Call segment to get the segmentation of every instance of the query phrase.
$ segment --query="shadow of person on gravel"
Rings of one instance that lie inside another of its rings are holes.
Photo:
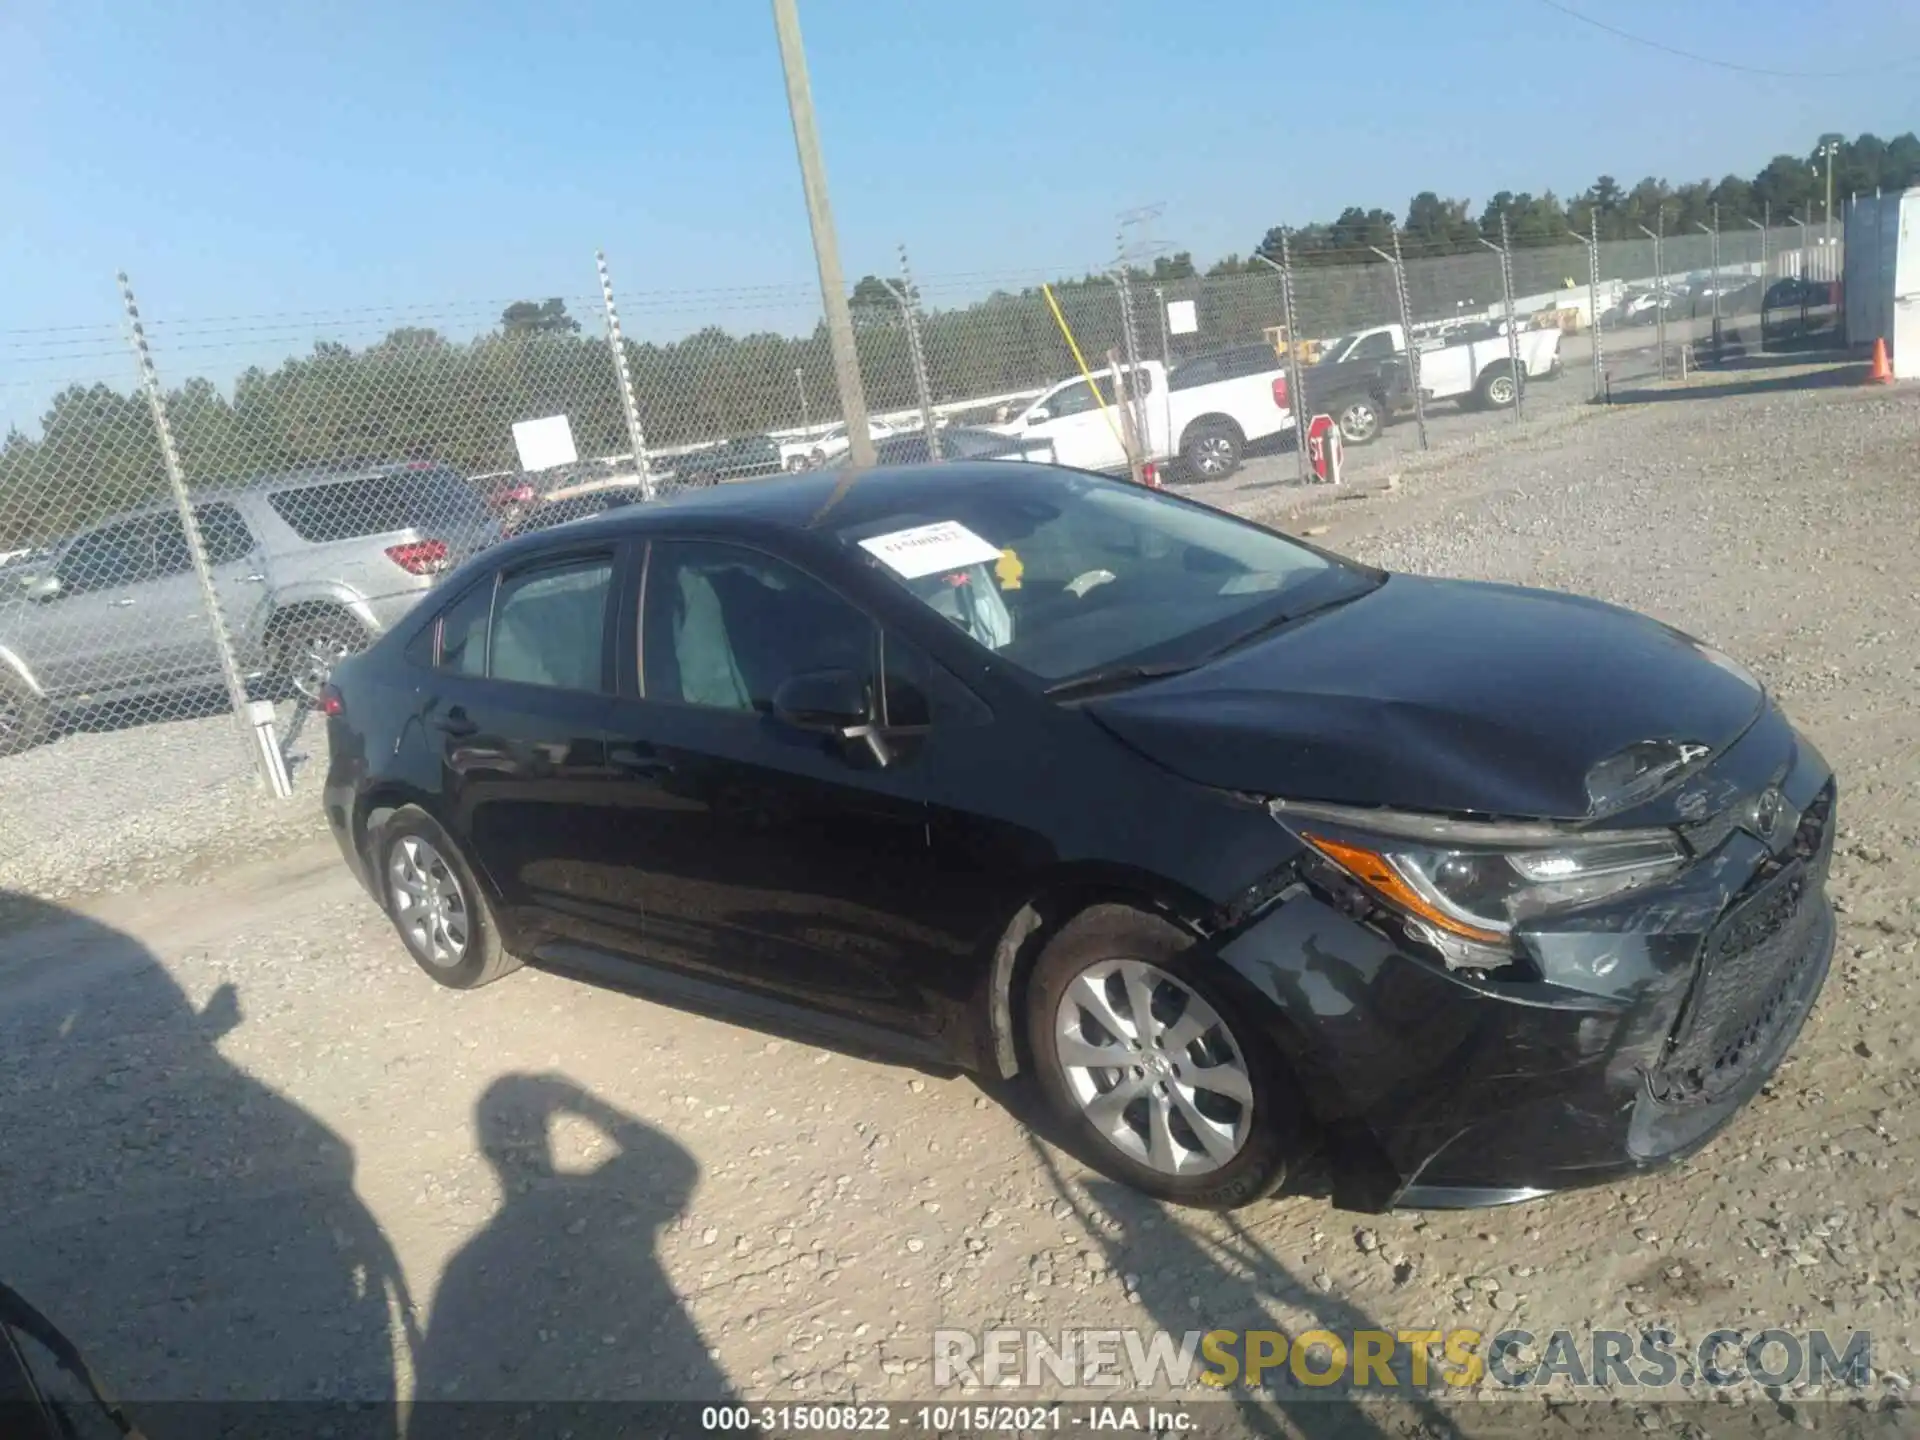
[[[35,897],[0,891],[7,926],[0,934],[0,1275],[65,1332],[151,1440],[218,1434],[395,1436],[395,1313],[404,1327],[412,1307],[395,1253],[355,1189],[352,1149],[314,1116],[222,1056],[217,1042],[244,1023],[237,990],[222,984],[198,1011],[155,956],[129,935]]]
[[[1395,1367],[1401,1386],[1377,1396],[1348,1387],[1355,1332],[1386,1329],[1354,1306],[1297,1277],[1235,1214],[1222,1217],[1226,1237],[1205,1236],[1154,1200],[1116,1182],[1090,1176],[1078,1187],[1069,1185],[1044,1144],[1029,1141],[1056,1192],[1073,1207],[1088,1234],[1100,1243],[1109,1273],[1131,1276],[1145,1319],[1134,1323],[1123,1313],[1105,1322],[1168,1331],[1177,1346],[1190,1331],[1285,1331],[1288,1346],[1315,1329],[1338,1336],[1349,1351],[1341,1383],[1318,1388],[1292,1384],[1291,1349],[1280,1353],[1275,1368],[1262,1378],[1279,1396],[1266,1400],[1249,1393],[1243,1375],[1220,1391],[1200,1387],[1185,1397],[1233,1404],[1242,1434],[1276,1437],[1299,1435],[1310,1440],[1385,1440],[1390,1434],[1417,1433],[1425,1440],[1460,1440],[1460,1431],[1433,1400],[1407,1388],[1403,1362]],[[1271,1312],[1275,1304],[1309,1316],[1306,1324],[1284,1326]],[[1391,1419],[1358,1396],[1394,1401],[1398,1412]],[[1324,1374],[1332,1363],[1328,1354],[1317,1354],[1307,1373]],[[1196,1352],[1195,1378],[1211,1366]],[[1245,1363],[1246,1349],[1235,1345],[1229,1349]]]
[[[493,1081],[476,1106],[478,1140],[500,1183],[503,1199],[494,1217],[448,1264],[433,1300],[420,1359],[409,1439],[515,1433],[634,1434],[658,1430],[617,1401],[678,1400],[714,1404],[729,1398],[729,1386],[662,1267],[656,1249],[659,1233],[681,1214],[700,1175],[696,1160],[675,1141],[558,1076],[510,1074]],[[562,1137],[558,1123],[585,1122]]]

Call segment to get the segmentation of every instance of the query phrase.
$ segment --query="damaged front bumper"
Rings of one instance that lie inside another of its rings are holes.
[[[1219,956],[1268,1000],[1273,1039],[1290,1058],[1332,1156],[1337,1204],[1362,1209],[1499,1205],[1672,1162],[1704,1145],[1766,1084],[1791,1047],[1825,980],[1834,943],[1835,916],[1824,891],[1836,814],[1833,776],[1821,757],[1772,711],[1716,768],[1711,784],[1751,795],[1777,789],[1794,821],[1766,838],[1710,819],[1688,833],[1700,857],[1675,879],[1615,902],[1557,915],[1520,933],[1540,978],[1513,980],[1450,969],[1379,926],[1355,919],[1309,884],[1297,884],[1220,944]]]

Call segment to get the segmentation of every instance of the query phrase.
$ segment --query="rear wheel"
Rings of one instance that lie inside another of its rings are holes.
[[[287,689],[310,704],[317,703],[334,667],[342,660],[365,648],[369,640],[363,627],[354,618],[340,611],[320,611],[300,615],[283,625],[274,646],[276,668]]]
[[[1383,414],[1381,406],[1372,396],[1354,396],[1343,403],[1335,418],[1345,444],[1357,446],[1367,444],[1377,437],[1383,425]]]
[[[1082,912],[1053,937],[1036,960],[1026,993],[1028,1039],[1042,1096],[1091,1162],[1106,1173],[1164,1201],[1203,1208],[1228,1209],[1268,1196],[1283,1182],[1299,1143],[1294,1089],[1274,1048],[1252,1023],[1246,1004],[1223,987],[1216,968],[1190,962],[1191,937],[1167,922],[1127,906],[1099,905]]]
[[[1207,481],[1223,479],[1233,474],[1240,466],[1243,447],[1242,439],[1235,427],[1225,421],[1201,421],[1190,428],[1182,441],[1181,456],[1184,469],[1196,479]]]
[[[0,670],[0,756],[12,755],[35,747],[44,741],[51,727],[50,709],[45,699],[12,674]]]
[[[412,957],[436,982],[454,989],[474,989],[517,970],[521,963],[502,948],[495,917],[466,862],[444,830],[423,810],[410,806],[396,810],[375,839],[380,864],[381,890],[390,917]]]
[[[1498,410],[1512,407],[1518,398],[1519,388],[1510,367],[1503,363],[1488,371],[1481,379],[1475,391],[1478,403],[1484,408]]]

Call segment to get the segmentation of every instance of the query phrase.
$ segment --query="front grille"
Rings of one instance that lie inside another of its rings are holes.
[[[1823,909],[1821,890],[1828,856],[1834,797],[1831,785],[1807,808],[1789,842],[1762,867],[1747,891],[1706,938],[1694,990],[1659,1066],[1648,1078],[1654,1098],[1669,1103],[1712,1103],[1740,1085],[1785,1029],[1796,1022],[1810,1000],[1807,982],[1822,945]]]

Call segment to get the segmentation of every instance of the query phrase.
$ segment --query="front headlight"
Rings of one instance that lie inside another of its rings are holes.
[[[1613,897],[1673,873],[1685,863],[1686,853],[1675,836],[1665,831],[1620,832],[1589,837],[1572,836],[1548,826],[1482,824],[1273,801],[1271,811],[1315,851],[1338,866],[1397,914],[1451,966],[1496,968],[1515,956],[1514,929],[1536,915]]]

